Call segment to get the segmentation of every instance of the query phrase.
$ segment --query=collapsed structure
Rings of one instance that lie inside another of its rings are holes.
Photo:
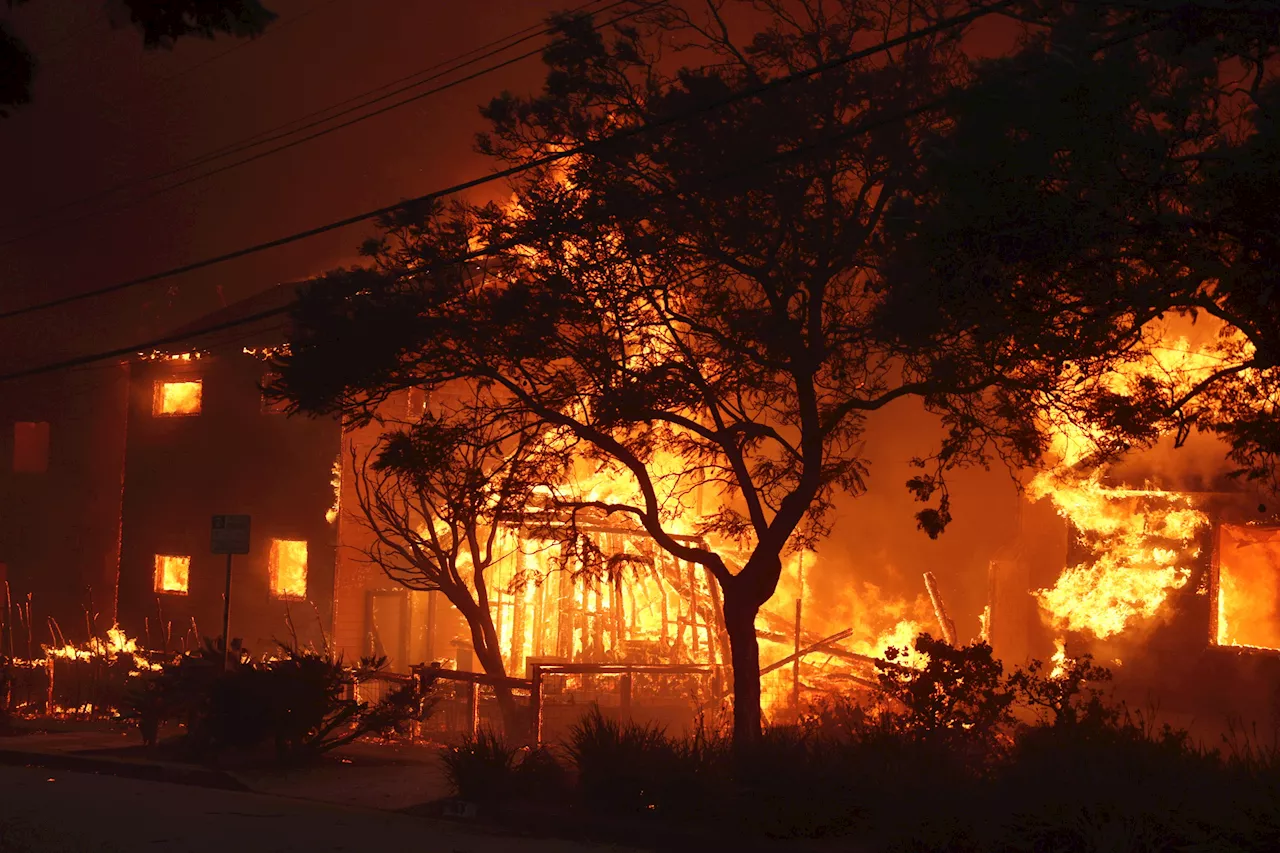
[[[477,670],[465,623],[437,592],[409,589],[361,557],[370,534],[350,516],[355,504],[351,446],[371,446],[377,427],[345,433],[335,419],[288,417],[261,393],[283,332],[270,322],[237,327],[235,338],[198,332],[286,305],[296,289],[282,286],[200,321],[188,350],[140,354],[114,376],[94,428],[81,436],[57,415],[76,406],[12,409],[21,419],[5,425],[8,505],[23,507],[21,488],[66,495],[88,535],[71,541],[19,512],[0,525],[0,566],[5,566],[3,653],[35,660],[39,646],[65,647],[71,627],[101,638],[115,624],[150,650],[180,651],[220,632],[226,562],[209,551],[209,519],[220,513],[252,516],[252,549],[232,562],[232,634],[254,653],[271,654],[278,641],[326,645],[351,658],[385,655],[392,673],[435,662],[449,670]],[[767,708],[781,715],[819,694],[874,688],[875,664],[890,646],[904,648],[923,630],[957,643],[986,638],[1006,664],[1090,653],[1136,691],[1158,693],[1189,713],[1220,716],[1241,708],[1265,709],[1280,675],[1280,517],[1242,488],[1184,491],[1109,482],[1101,473],[1064,479],[1046,471],[1030,485],[1017,543],[993,543],[982,615],[947,608],[959,577],[916,576],[895,593],[851,582],[837,603],[807,580],[832,569],[822,554],[794,554],[757,624]],[[654,704],[714,709],[727,692],[729,650],[718,587],[703,569],[667,555],[634,529],[601,525],[583,530],[600,553],[617,557],[610,572],[592,572],[524,529],[504,529],[506,556],[491,569],[489,604],[507,675],[528,680],[539,667],[560,667],[552,694],[565,703],[624,701],[618,681],[592,675],[621,673]],[[92,434],[114,449],[89,465],[65,467]],[[405,393],[389,402],[411,420],[430,403],[421,393]],[[31,506],[55,514],[43,498]]]

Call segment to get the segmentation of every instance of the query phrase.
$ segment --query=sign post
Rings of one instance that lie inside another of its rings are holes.
[[[230,602],[232,583],[231,564],[233,554],[247,554],[249,550],[251,517],[247,515],[213,515],[211,526],[211,553],[216,554],[223,554],[227,555],[222,633],[224,649],[224,670],[230,669]]]

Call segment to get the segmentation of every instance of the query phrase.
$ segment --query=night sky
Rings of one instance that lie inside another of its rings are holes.
[[[483,126],[476,107],[502,89],[524,90],[542,79],[536,57],[291,149],[149,198],[157,188],[228,161],[220,161],[158,181],[138,183],[140,179],[419,71],[541,22],[549,12],[571,5],[563,0],[488,0],[472,3],[443,3],[432,0],[271,0],[278,18],[259,39],[180,40],[173,50],[143,51],[140,33],[128,26],[111,29],[104,3],[56,1],[28,5],[12,13],[13,27],[39,60],[32,102],[0,122],[0,155],[6,165],[0,213],[0,310],[143,275],[277,237],[434,189],[490,168],[471,151],[474,134]],[[10,369],[152,337],[278,282],[301,279],[355,259],[353,249],[369,228],[356,227],[104,299],[0,323],[1,354]],[[122,183],[125,191],[61,210],[54,209]],[[483,65],[531,49],[533,41]]]

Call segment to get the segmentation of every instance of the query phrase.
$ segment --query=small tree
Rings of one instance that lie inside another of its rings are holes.
[[[508,676],[490,605],[490,572],[498,562],[512,557],[525,516],[545,500],[545,487],[563,480],[565,459],[551,449],[536,426],[490,415],[490,407],[474,404],[487,395],[479,391],[468,406],[456,407],[436,406],[416,422],[399,425],[383,434],[378,444],[363,453],[352,447],[358,509],[357,518],[372,536],[364,553],[392,579],[413,590],[439,591],[466,620],[477,659],[487,675]],[[510,687],[500,683],[494,688],[508,733],[519,732],[519,718]]]
[[[982,642],[958,648],[924,633],[913,642],[913,649],[925,660],[922,667],[905,667],[895,663],[907,650],[891,648],[886,651],[885,660],[878,664],[878,682],[886,694],[906,710],[901,720],[906,730],[932,737],[963,740],[986,746],[993,745],[1001,727],[1012,721],[1009,710],[1015,696],[1005,685],[1002,663],[993,657],[991,647]]]

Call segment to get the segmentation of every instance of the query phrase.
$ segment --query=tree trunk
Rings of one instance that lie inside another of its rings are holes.
[[[505,684],[495,684],[493,690],[502,717],[505,737],[509,740],[521,738],[527,734],[521,720],[515,698],[510,687]],[[506,676],[505,668],[500,651],[477,648],[476,654],[485,672],[490,675],[502,677]]]
[[[761,692],[759,647],[755,627],[758,605],[731,585],[724,587],[724,609],[725,625],[729,638],[733,674],[734,718],[734,745],[745,746],[758,742],[762,732]]]
[[[498,638],[490,610],[486,607],[477,606],[466,613],[470,625],[474,650],[484,672],[491,676],[503,678],[507,676]],[[503,721],[505,736],[509,739],[521,737],[527,733],[521,723],[519,712],[511,688],[505,684],[494,684],[493,689]]]

